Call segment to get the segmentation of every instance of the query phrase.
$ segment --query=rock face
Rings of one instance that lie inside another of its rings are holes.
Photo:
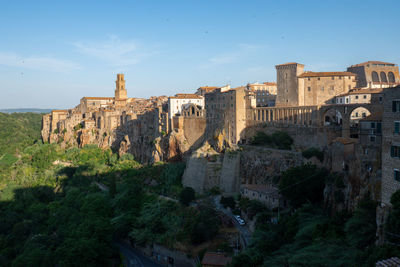
[[[202,193],[214,187],[218,187],[224,194],[234,194],[239,192],[240,184],[247,183],[272,183],[272,178],[290,167],[301,165],[303,161],[301,153],[297,152],[272,149],[261,147],[255,147],[245,146],[242,151],[238,150],[231,151],[227,150],[223,153],[219,153],[214,150],[208,145],[206,145],[194,152],[188,160],[187,167],[183,176],[183,182],[184,186],[189,186],[195,189],[196,192]]]
[[[251,184],[263,184],[272,180],[275,176],[279,176],[284,171],[291,167],[298,166],[304,162],[300,152],[273,149],[264,147],[250,146],[246,146],[244,150],[240,154],[241,159],[240,170],[240,175],[242,178],[242,183]]]

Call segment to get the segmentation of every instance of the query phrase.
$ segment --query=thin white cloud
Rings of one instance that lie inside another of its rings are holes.
[[[69,72],[75,70],[82,68],[77,64],[68,60],[58,59],[53,57],[35,56],[36,55],[26,57],[12,52],[0,52],[0,65],[30,69],[43,71],[62,72]]]
[[[268,46],[266,45],[250,44],[244,43],[240,43],[235,46],[233,50],[211,57],[208,61],[208,63],[201,65],[200,68],[207,68],[214,67],[220,65],[231,64],[236,63],[241,60],[247,57],[253,56],[257,53],[264,49],[268,48]]]
[[[107,62],[113,66],[126,66],[136,64],[147,54],[140,50],[137,43],[133,41],[124,41],[120,40],[117,36],[111,36],[108,40],[101,42],[79,42],[73,43],[80,53],[94,57]]]

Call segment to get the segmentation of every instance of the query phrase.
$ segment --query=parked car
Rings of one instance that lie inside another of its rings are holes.
[[[238,215],[234,215],[235,218],[239,224],[240,225],[245,225],[245,221]]]

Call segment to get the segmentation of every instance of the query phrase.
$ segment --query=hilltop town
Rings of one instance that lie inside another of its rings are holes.
[[[390,196],[400,188],[400,172],[399,168],[400,146],[400,82],[399,69],[396,64],[378,61],[369,61],[348,67],[346,71],[321,72],[305,71],[304,64],[290,63],[276,65],[277,82],[254,83],[234,88],[228,86],[202,86],[191,94],[178,93],[172,97],[162,96],[146,99],[128,98],[123,74],[117,74],[115,97],[83,97],[75,108],[67,110],[54,110],[42,118],[42,137],[45,142],[59,143],[64,147],[94,145],[104,148],[111,147],[121,154],[130,153],[138,160],[144,163],[185,160],[187,165],[183,178],[184,185],[193,187],[198,193],[218,186],[225,194],[242,193],[249,197],[255,194],[270,207],[285,206],[271,177],[288,168],[310,161],[345,176],[344,200],[340,203],[332,197],[336,188],[325,188],[325,201],[334,206],[342,205],[353,209],[359,198],[367,193],[382,203],[381,207],[385,216],[385,206],[390,206]],[[292,150],[286,150],[249,146],[258,133],[271,134],[284,131],[293,139]],[[320,151],[325,156],[319,161],[314,157],[304,158],[303,152],[310,148]]]

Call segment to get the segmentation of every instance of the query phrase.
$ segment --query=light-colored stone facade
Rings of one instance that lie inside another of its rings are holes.
[[[357,88],[365,88],[367,87],[372,88],[383,88],[392,87],[400,84],[400,78],[398,65],[391,63],[379,61],[369,61],[354,65],[347,68],[347,71],[351,72],[357,75]]]

